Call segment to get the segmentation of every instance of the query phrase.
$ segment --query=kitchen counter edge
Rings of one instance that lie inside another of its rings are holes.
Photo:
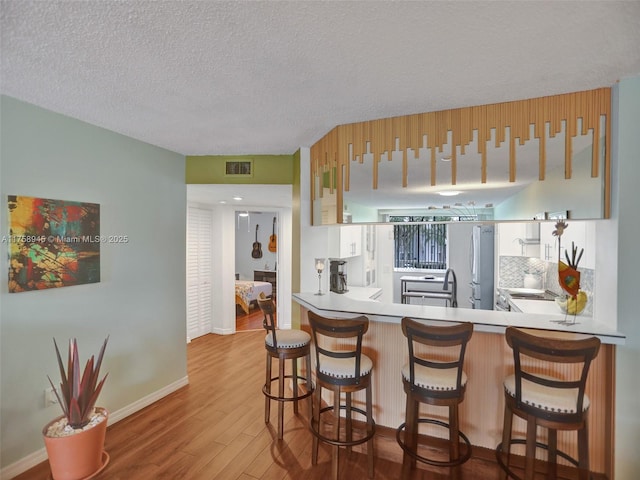
[[[357,315],[366,315],[373,321],[399,324],[402,317],[452,322],[473,322],[476,332],[503,333],[508,326],[597,336],[604,344],[624,345],[625,335],[596,321],[591,317],[577,317],[574,324],[559,323],[568,320],[574,320],[571,316],[567,317],[562,313],[546,315],[512,312],[429,306],[378,302],[372,299],[362,299],[362,295],[354,296],[329,292],[323,295],[302,292],[292,294],[293,300],[305,308],[327,316],[346,317]]]

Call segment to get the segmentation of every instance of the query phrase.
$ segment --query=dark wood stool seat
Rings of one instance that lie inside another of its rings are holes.
[[[407,337],[409,353],[409,362],[402,367],[403,384],[406,395],[406,412],[405,421],[396,429],[396,439],[403,451],[403,478],[408,478],[417,461],[440,467],[452,467],[466,462],[471,457],[471,445],[469,439],[459,430],[458,407],[463,400],[467,382],[467,377],[463,369],[466,346],[473,333],[473,323],[448,324],[430,324],[424,321],[418,321],[405,317],[401,323],[403,334]],[[447,428],[449,433],[449,460],[439,460],[418,454],[419,425],[425,423]],[[419,403],[447,407],[449,422],[419,417]],[[461,455],[460,438],[465,446]],[[415,350],[421,348],[420,353]]]
[[[332,479],[338,480],[339,454],[340,447],[350,448],[367,442],[368,470],[369,479],[374,477],[373,439],[375,432],[375,424],[373,417],[371,378],[373,363],[369,357],[362,353],[362,339],[368,328],[368,318],[364,316],[347,319],[335,319],[323,317],[309,310],[308,314],[316,355],[316,388],[313,412],[310,424],[310,428],[313,435],[312,464],[317,465],[319,440],[332,445]],[[365,390],[366,399],[364,408],[353,407],[352,393]],[[364,420],[364,433],[354,436],[355,430],[352,416],[354,412],[362,416]],[[321,408],[323,388],[333,391],[333,405]],[[332,411],[333,426],[331,435],[322,433],[328,419],[322,415]],[[341,409],[345,411],[344,426],[341,432]],[[345,402],[341,403],[341,394],[345,394]]]
[[[504,379],[505,410],[502,442],[496,448],[496,458],[501,468],[501,479],[509,478],[520,479],[510,466],[511,444],[525,444],[525,480],[534,479],[536,449],[540,448],[548,450],[549,470],[545,477],[549,479],[556,479],[557,456],[560,456],[579,468],[580,479],[589,479],[588,424],[588,412],[590,401],[585,392],[589,366],[599,351],[600,340],[595,337],[573,339],[543,337],[509,326],[505,332],[506,341],[513,351],[515,372]],[[557,430],[576,430],[578,434],[578,460],[557,449]],[[532,366],[532,358],[552,367],[561,364],[582,364],[564,378],[542,372],[542,365]],[[512,439],[512,420],[514,414],[527,421],[526,439]],[[537,441],[537,426],[546,428],[548,432],[547,444]]]
[[[262,389],[265,396],[265,423],[269,423],[270,417],[270,406],[272,400],[278,402],[278,438],[283,439],[284,423],[284,402],[293,402],[295,415],[298,413],[298,401],[309,398],[309,412],[311,412],[311,396],[314,390],[311,378],[311,371],[310,352],[311,338],[309,334],[301,330],[278,330],[275,326],[275,306],[273,300],[262,295],[257,301],[260,308],[264,315],[263,326],[267,332],[265,339],[266,357],[266,378]],[[299,358],[305,358],[306,378],[305,389],[301,391],[298,382],[298,362]],[[285,379],[291,379],[292,385],[292,395],[285,395]],[[278,359],[279,365],[277,376],[272,376],[272,359]],[[286,360],[291,360],[291,374],[285,374]],[[272,394],[272,384],[278,381],[278,394]]]

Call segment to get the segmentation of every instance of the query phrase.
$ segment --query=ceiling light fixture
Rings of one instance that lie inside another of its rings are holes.
[[[238,196],[234,196],[233,199],[234,200],[239,201],[243,200],[243,197]]]
[[[462,192],[454,190],[450,190],[448,191],[443,191],[437,192],[439,195],[444,196],[456,196],[460,194]]]
[[[452,158],[451,157],[450,155],[445,155],[441,157],[441,161],[444,162],[450,162]]]

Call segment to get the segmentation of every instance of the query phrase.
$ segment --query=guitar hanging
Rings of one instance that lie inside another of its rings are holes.
[[[256,225],[255,240],[253,244],[252,252],[251,254],[252,258],[257,259],[262,258],[262,249],[261,244],[258,240],[258,229],[259,225]]]
[[[277,250],[277,237],[275,233],[276,216],[273,219],[273,225],[272,234],[270,237],[269,241],[268,250],[275,253]]]

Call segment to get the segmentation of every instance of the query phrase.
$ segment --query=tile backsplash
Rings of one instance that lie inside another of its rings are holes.
[[[564,293],[561,288],[558,281],[558,264],[554,262],[545,261],[538,258],[518,256],[499,256],[498,288],[519,288],[524,286],[524,277],[526,273],[536,274],[540,276],[542,281],[542,288],[550,291],[559,295]],[[593,310],[593,299],[595,272],[593,269],[583,268],[579,268],[580,274],[580,289],[587,293],[588,299],[584,314],[591,315]]]

